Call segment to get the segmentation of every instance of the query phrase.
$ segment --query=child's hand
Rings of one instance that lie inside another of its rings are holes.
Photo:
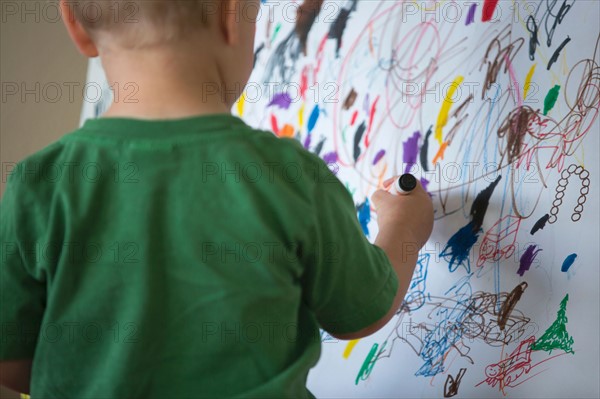
[[[372,199],[378,215],[378,223],[380,235],[389,238],[397,238],[405,242],[406,240],[417,245],[419,249],[425,244],[431,234],[433,226],[433,207],[431,198],[418,181],[417,187],[407,195],[394,195],[384,190],[378,190],[373,194]],[[387,186],[399,178],[398,176],[385,181],[384,186]]]
[[[418,258],[419,251],[429,238],[433,227],[433,206],[430,196],[423,188],[419,182],[413,191],[405,195],[395,195],[383,190],[376,191],[371,198],[378,215],[379,233],[375,241],[375,245],[381,248],[386,254],[398,278],[398,288],[393,303],[385,316],[372,325],[356,333],[341,336],[342,339],[354,339],[363,337],[371,334],[383,327],[396,313],[401,306],[411,281]],[[400,177],[395,177],[383,183],[386,187]]]

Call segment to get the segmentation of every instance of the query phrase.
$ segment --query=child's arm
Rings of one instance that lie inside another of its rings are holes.
[[[25,189],[18,179],[10,175],[0,207],[0,327],[0,384],[22,393],[29,393],[31,366],[36,347],[37,337],[42,320],[46,299],[46,284],[41,275],[34,277],[32,272],[40,262],[37,255],[31,252],[40,242],[37,225],[32,219],[43,222],[44,218],[38,212],[40,201],[35,199],[32,193]],[[30,216],[35,214],[38,218]]]
[[[29,394],[30,388],[30,381],[32,362],[31,360],[19,360],[17,361],[0,361],[0,385],[21,393]]]
[[[418,258],[418,253],[429,237],[433,226],[433,208],[431,199],[420,183],[409,195],[401,196],[394,196],[383,190],[377,191],[372,198],[374,204],[377,209],[378,217],[379,233],[374,244],[383,249],[390,261],[398,277],[399,285],[393,305],[384,317],[367,328],[351,334],[335,335],[341,339],[355,339],[364,337],[372,334],[387,324],[400,307],[408,290]],[[398,179],[396,177],[385,183]]]
[[[314,255],[314,262],[308,258],[303,278],[304,299],[307,306],[312,309],[320,326],[332,336],[343,339],[355,339],[371,334],[385,325],[394,315],[401,305],[411,280],[417,258],[418,251],[426,241],[432,229],[433,209],[429,196],[420,186],[408,195],[400,197],[381,191],[376,192],[373,199],[378,211],[379,235],[375,245],[369,243],[358,220],[355,205],[347,189],[328,171],[319,176],[314,196],[314,228],[309,235],[316,245],[309,246],[306,256]]]

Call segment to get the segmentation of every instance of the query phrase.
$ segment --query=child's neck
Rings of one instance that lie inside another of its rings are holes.
[[[230,113],[231,105],[222,97],[223,77],[217,61],[201,46],[201,50],[191,51],[184,49],[156,49],[117,51],[107,51],[102,54],[102,61],[110,85],[114,93],[114,101],[103,117],[127,117],[141,119],[175,119],[202,115]]]

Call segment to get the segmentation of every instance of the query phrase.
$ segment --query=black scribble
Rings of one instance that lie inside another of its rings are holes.
[[[550,217],[550,215],[548,214],[546,214],[540,218],[534,225],[530,232],[531,235],[535,234],[537,231],[544,228]]]
[[[320,141],[315,147],[313,151],[317,156],[320,156],[321,153],[325,142],[326,140],[326,138],[324,138],[320,140]]]
[[[335,21],[331,27],[328,36],[328,38],[336,40],[336,57],[339,57],[339,53],[342,46],[342,40],[345,30],[347,26],[348,20],[352,12],[356,10],[357,6],[358,0],[352,0],[352,5],[348,8],[342,8]]]
[[[424,171],[429,171],[428,164],[429,163],[428,158],[428,153],[429,139],[432,134],[433,130],[433,126],[430,126],[425,136],[423,145],[422,146],[420,150],[420,162],[422,167]]]
[[[537,47],[540,43],[538,39],[538,27],[536,21],[534,17],[530,15],[527,20],[527,29],[530,33],[529,46],[529,57],[532,62],[535,58],[535,54]]]
[[[301,52],[300,50],[301,46],[298,38],[293,30],[276,48],[271,55],[265,68],[264,81],[265,83],[276,82],[283,84],[290,83],[296,72],[296,66]]]
[[[364,134],[366,131],[366,124],[364,121],[357,129],[357,130],[354,136],[354,150],[353,154],[354,156],[354,160],[357,161],[361,153],[360,143]]]
[[[462,379],[467,369],[462,367],[456,377],[451,376],[453,375],[448,375],[444,387],[444,397],[447,398],[455,396],[458,394],[458,390]]]
[[[561,51],[571,40],[568,36],[559,46],[555,51],[549,61],[547,66],[547,70],[550,70],[551,66],[557,61]]]
[[[265,42],[261,43],[255,51],[254,53],[254,57],[253,68],[257,67],[256,66],[256,63],[260,54],[264,49],[265,47]]]

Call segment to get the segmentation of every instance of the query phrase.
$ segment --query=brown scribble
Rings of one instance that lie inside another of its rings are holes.
[[[502,68],[504,73],[507,73],[509,64],[513,62],[514,59],[524,44],[524,39],[521,38],[511,41],[512,35],[512,31],[509,24],[491,41],[488,47],[480,69],[487,65],[487,71],[485,76],[484,85],[482,92],[482,99],[485,99],[486,93],[496,82],[499,74]]]
[[[523,148],[525,135],[528,134],[532,126],[532,122],[540,111],[535,111],[531,108],[527,106],[520,106],[509,113],[497,130],[497,134],[500,139],[506,137],[506,148],[499,151],[502,157],[500,162],[504,161],[504,157],[507,156],[509,165],[521,156],[521,152]]]
[[[476,340],[480,340],[493,347],[500,347],[520,340],[531,333],[532,326],[530,318],[514,307],[505,317],[504,328],[500,329],[497,322],[499,315],[498,303],[507,303],[512,293],[504,292],[497,294],[480,291],[470,294],[470,289],[463,285],[452,297],[440,297],[428,296],[428,300],[421,309],[426,310],[427,321],[417,323],[412,320],[411,304],[406,303],[399,310],[395,327],[385,340],[376,356],[377,360],[383,358],[390,357],[397,340],[406,344],[425,361],[418,374],[431,376],[444,371],[444,362],[450,351],[455,351],[473,365],[475,363],[469,354],[471,350],[469,345]]]
[[[502,306],[500,312],[498,316],[498,325],[500,330],[504,330],[507,321],[511,313],[520,299],[523,293],[528,285],[526,282],[522,282],[521,284],[517,285],[507,297]]]
[[[470,94],[463,103],[462,103],[451,113],[450,117],[457,120],[449,131],[446,136],[446,142],[451,143],[453,139],[456,134],[460,129],[462,125],[467,119],[469,115],[466,111],[468,110],[468,106],[473,100],[473,94]]]
[[[305,56],[307,55],[307,42],[309,33],[321,9],[324,0],[306,0],[298,7],[297,14],[297,19],[295,29],[296,34],[298,37],[302,51]]]
[[[356,100],[357,96],[357,92],[353,89],[352,88],[350,92],[348,95],[345,100],[343,105],[343,109],[346,110],[350,109],[354,104]]]
[[[571,218],[572,221],[576,222],[581,219],[581,214],[583,211],[583,207],[587,200],[587,196],[589,192],[590,181],[589,176],[589,172],[580,165],[572,164],[562,172],[556,188],[555,198],[552,204],[548,221],[551,225],[557,221],[557,215],[562,204],[565,193],[570,177],[574,174],[580,178],[581,182],[580,195]]]

